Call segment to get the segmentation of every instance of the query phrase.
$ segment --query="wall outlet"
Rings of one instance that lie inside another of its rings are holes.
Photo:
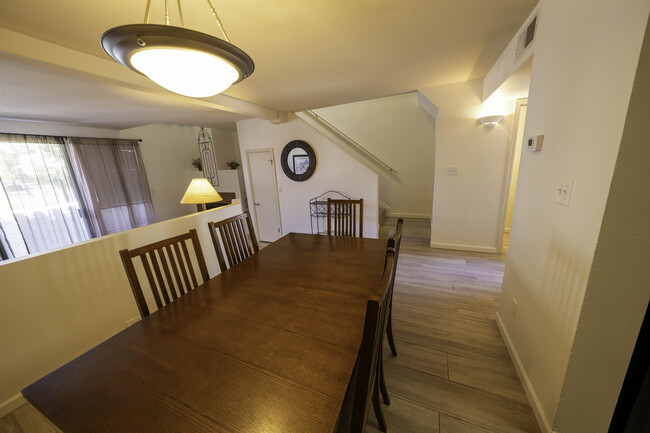
[[[127,321],[126,320],[126,324],[127,328],[141,320],[141,317],[139,316],[137,316],[132,318]]]
[[[445,170],[445,176],[459,176],[459,167],[446,167]]]
[[[573,184],[573,180],[569,180],[563,179],[565,180],[559,180],[556,184],[554,195],[555,195],[555,202],[568,207],[571,197]]]
[[[511,314],[513,318],[516,318],[516,316],[518,304],[517,300],[513,297],[512,299],[511,310]]]

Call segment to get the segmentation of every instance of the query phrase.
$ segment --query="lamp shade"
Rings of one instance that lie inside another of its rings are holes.
[[[185,204],[201,204],[221,201],[222,198],[206,178],[193,178],[191,181],[180,203]]]

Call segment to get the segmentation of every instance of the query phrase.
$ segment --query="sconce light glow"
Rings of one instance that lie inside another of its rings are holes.
[[[478,118],[478,120],[484,127],[488,128],[492,128],[498,124],[504,119],[504,115],[494,115],[490,116],[485,116]]]

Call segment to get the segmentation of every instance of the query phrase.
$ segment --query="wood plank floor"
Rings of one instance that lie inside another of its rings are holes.
[[[384,367],[392,405],[383,406],[389,433],[481,433],[540,432],[494,320],[498,304],[504,264],[504,256],[431,249],[429,245],[430,229],[429,220],[405,219],[404,234],[397,272],[393,305],[393,324],[398,356],[393,358],[385,343]],[[54,432],[41,414],[29,405],[25,405],[0,420],[0,432]],[[394,231],[396,218],[387,218],[381,226],[380,237],[385,238]],[[377,423],[371,410],[366,433],[379,433]]]
[[[383,407],[389,433],[417,432],[438,433],[481,433],[540,432],[535,419],[497,327],[494,318],[498,305],[504,265],[504,256],[433,249],[429,248],[430,226],[429,220],[405,219],[404,231],[395,284],[393,304],[393,327],[398,356],[392,357],[385,341],[384,368],[392,405]],[[388,218],[381,224],[380,237],[385,238],[394,232],[396,218]],[[372,410],[365,433],[380,432]]]

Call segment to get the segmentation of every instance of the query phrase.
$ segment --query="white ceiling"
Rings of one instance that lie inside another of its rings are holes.
[[[298,111],[364,100],[440,85],[483,77],[536,4],[535,0],[315,0],[213,0],[230,40],[253,58],[256,68],[251,77],[227,90],[225,95],[275,110]],[[170,94],[128,70],[115,72],[99,43],[100,35],[111,27],[143,21],[146,0],[1,0],[0,5],[0,27],[41,40],[43,44],[0,42],[0,118],[39,120],[119,129],[155,122],[168,122],[230,128],[234,121],[251,116],[273,118],[268,109],[263,116],[249,105],[225,111],[218,108],[239,103],[231,98],[220,96],[198,100]],[[182,0],[185,27],[220,36],[205,0]],[[162,23],[163,0],[152,0],[152,23]],[[177,25],[178,10],[171,9],[172,24]],[[61,56],[51,43],[62,46]]]

